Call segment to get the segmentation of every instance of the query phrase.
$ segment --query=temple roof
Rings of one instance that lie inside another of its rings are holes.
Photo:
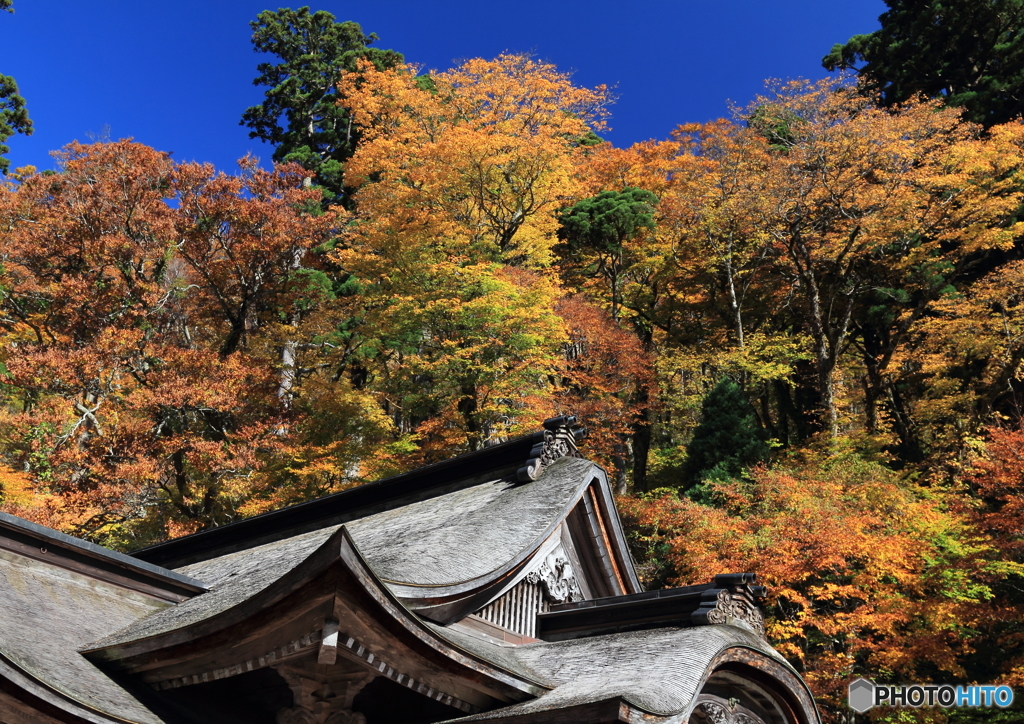
[[[147,549],[148,563],[0,514],[0,705],[49,712],[46,721],[166,723],[192,720],[161,708],[175,696],[224,679],[248,681],[259,671],[294,677],[313,666],[340,688],[363,677],[384,679],[471,715],[465,721],[546,721],[544,711],[587,721],[681,721],[693,710],[698,692],[725,669],[756,671],[783,685],[798,722],[817,722],[812,698],[797,674],[765,641],[751,574],[720,575],[709,585],[642,594],[604,470],[577,455],[548,455],[533,435],[510,443],[325,499]],[[484,612],[532,587],[546,596],[537,632],[505,638]],[[544,444],[565,442],[565,417],[543,434]],[[178,562],[177,571],[162,569],[155,561]]]
[[[106,715],[143,724],[155,724],[162,720],[104,672],[76,652],[78,648],[160,610],[207,590],[203,582],[4,513],[0,513],[0,680],[16,682],[21,689],[56,712],[66,712],[90,721],[108,721]]]
[[[576,418],[554,418],[545,422],[548,430],[520,437],[394,476],[226,525],[210,529],[135,551],[133,557],[175,570],[185,565],[308,531],[350,522],[384,511],[392,510],[483,482],[501,480],[511,483],[519,481],[520,471],[530,460],[531,455],[555,426],[565,421],[574,422]]]
[[[604,472],[586,459],[562,458],[545,471],[540,480],[524,485],[509,477],[486,481],[357,519],[345,525],[359,552],[376,575],[401,593],[401,587],[452,587],[457,590],[464,584],[501,577],[536,551],[566,516],[592,481]],[[94,649],[158,635],[211,617],[241,603],[284,576],[340,528],[333,525],[181,567],[176,573],[202,581],[211,591],[140,620],[113,635],[94,642]]]
[[[160,609],[134,621],[116,632],[90,642],[89,648],[102,648],[160,635],[195,624],[222,613],[244,602],[276,582],[299,565],[338,530],[339,525],[288,538],[185,567],[179,573],[200,577],[210,589],[208,593],[192,598],[173,607]]]
[[[0,678],[9,680],[55,709],[94,721],[108,721],[104,714],[140,724],[159,724],[161,720],[131,694],[76,651],[79,647],[172,604],[166,601],[51,563],[46,563],[0,548]],[[46,553],[53,559],[57,553],[51,544]]]
[[[44,561],[56,560],[65,568],[88,570],[93,574],[122,585],[176,601],[206,591],[205,585],[200,581],[139,559],[54,530],[0,511],[0,529],[3,533],[3,548]]]
[[[745,649],[767,657],[796,676],[796,672],[764,639],[742,628],[729,625],[715,625],[692,628],[666,628],[606,635],[553,643],[544,642],[505,648],[472,640],[449,630],[435,628],[439,635],[457,640],[461,646],[473,646],[479,655],[499,657],[522,672],[531,674],[553,689],[537,698],[493,711],[465,717],[459,721],[485,721],[560,709],[569,709],[614,699],[620,699],[648,714],[668,717],[690,712],[696,694],[716,663],[725,653],[735,649]]]
[[[425,622],[406,608],[380,581],[359,554],[346,528],[342,526],[296,537],[248,556],[267,559],[265,568],[235,568],[239,573],[209,593],[155,614],[81,649],[88,658],[105,664],[161,690],[234,676],[274,664],[276,660],[311,650],[315,656],[330,621],[344,629],[332,648],[372,665],[382,673],[421,683],[424,689],[444,691],[454,706],[471,712],[475,706],[459,696],[481,704],[492,701],[516,701],[543,693],[545,687],[535,680],[438,637]],[[241,584],[251,570],[260,570],[260,581],[254,585]],[[303,539],[302,545],[291,545],[298,537]]]
[[[465,583],[491,574],[530,553],[555,529],[594,477],[601,474],[594,464],[586,460],[563,458],[546,471],[542,480],[525,485],[508,478],[494,480],[356,520],[347,526],[361,552],[379,576],[386,582],[418,586],[450,586]]]

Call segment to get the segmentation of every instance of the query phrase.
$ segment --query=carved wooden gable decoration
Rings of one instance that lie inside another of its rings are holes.
[[[755,722],[759,724],[818,724],[818,714],[803,680],[767,642],[758,602],[765,594],[749,574],[719,575],[706,584],[646,593],[639,586],[605,472],[580,454],[574,418],[552,418],[536,434],[345,492],[138,551],[134,556],[121,555],[6,515],[0,515],[0,724],[69,722],[167,724],[215,721],[221,724],[364,724],[450,721],[506,722]]]

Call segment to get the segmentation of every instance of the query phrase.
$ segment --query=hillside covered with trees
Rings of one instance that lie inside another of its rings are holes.
[[[731,119],[680,125],[670,138],[618,149],[600,139],[612,98],[607,88],[579,88],[567,73],[528,56],[510,54],[424,75],[395,52],[370,48],[376,38],[321,11],[266,11],[253,24],[255,46],[282,59],[258,66],[267,101],[244,112],[243,123],[277,148],[272,171],[246,157],[232,175],[127,140],[70,145],[58,152],[59,172],[14,169],[0,190],[0,509],[115,548],[130,549],[355,486],[528,432],[552,414],[576,414],[590,430],[584,450],[613,475],[647,586],[687,585],[722,571],[755,571],[770,590],[769,636],[813,684],[832,721],[846,721],[845,688],[850,679],[1024,684],[1024,220],[1024,126],[999,92],[1024,70],[1018,45],[1024,18],[1017,1],[995,14],[1012,49],[974,96],[885,78],[890,39],[916,32],[910,3],[893,0],[879,36],[859,36],[824,59],[861,75],[775,83]],[[968,714],[921,710],[920,721],[969,721]]]

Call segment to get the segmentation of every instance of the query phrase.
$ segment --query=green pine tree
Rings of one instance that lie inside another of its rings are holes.
[[[614,319],[618,322],[624,259],[624,247],[627,241],[634,238],[644,229],[654,229],[654,207],[659,203],[655,193],[639,188],[626,187],[621,191],[606,190],[596,196],[582,200],[566,210],[559,217],[561,227],[559,233],[574,252],[585,249],[598,254],[597,272],[607,278],[611,294],[611,312]]]
[[[360,134],[345,108],[339,105],[337,85],[343,73],[356,72],[358,60],[368,60],[381,70],[403,63],[403,56],[395,51],[368,47],[378,38],[373,34],[365,35],[359,24],[350,21],[340,23],[327,11],[311,13],[308,7],[296,9],[263,10],[250,25],[253,29],[252,41],[255,51],[278,56],[280,63],[263,62],[256,67],[260,75],[253,81],[254,85],[267,87],[264,103],[245,110],[241,123],[251,129],[250,138],[259,138],[275,146],[273,160],[277,162],[296,162],[314,173],[314,182],[322,189],[326,206],[344,200],[343,174],[344,164],[355,150]]]
[[[687,448],[687,457],[682,469],[682,487],[691,496],[705,503],[706,491],[701,484],[709,481],[738,477],[744,469],[768,459],[769,448],[763,431],[748,400],[739,385],[729,377],[724,377],[707,395],[702,403],[701,420]]]
[[[24,98],[20,94],[16,81],[10,76],[0,75],[0,173],[7,173],[10,164],[9,160],[2,155],[10,151],[5,142],[8,138],[16,133],[31,135],[33,123],[29,118]],[[0,0],[0,10],[13,12],[12,0]]]
[[[1024,78],[1024,0],[884,0],[889,10],[878,17],[882,28],[872,33],[853,36],[844,44],[836,44],[822,60],[828,70],[855,69],[867,89],[876,93],[885,105],[898,104],[918,94],[942,99],[947,105],[964,108],[964,118],[987,127],[1006,122],[1024,113],[1024,96],[1019,92]]]

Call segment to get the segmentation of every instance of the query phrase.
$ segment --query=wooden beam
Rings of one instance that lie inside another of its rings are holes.
[[[339,622],[333,618],[325,620],[322,632],[322,640],[318,654],[318,663],[330,665],[335,663],[337,659],[339,630]]]

